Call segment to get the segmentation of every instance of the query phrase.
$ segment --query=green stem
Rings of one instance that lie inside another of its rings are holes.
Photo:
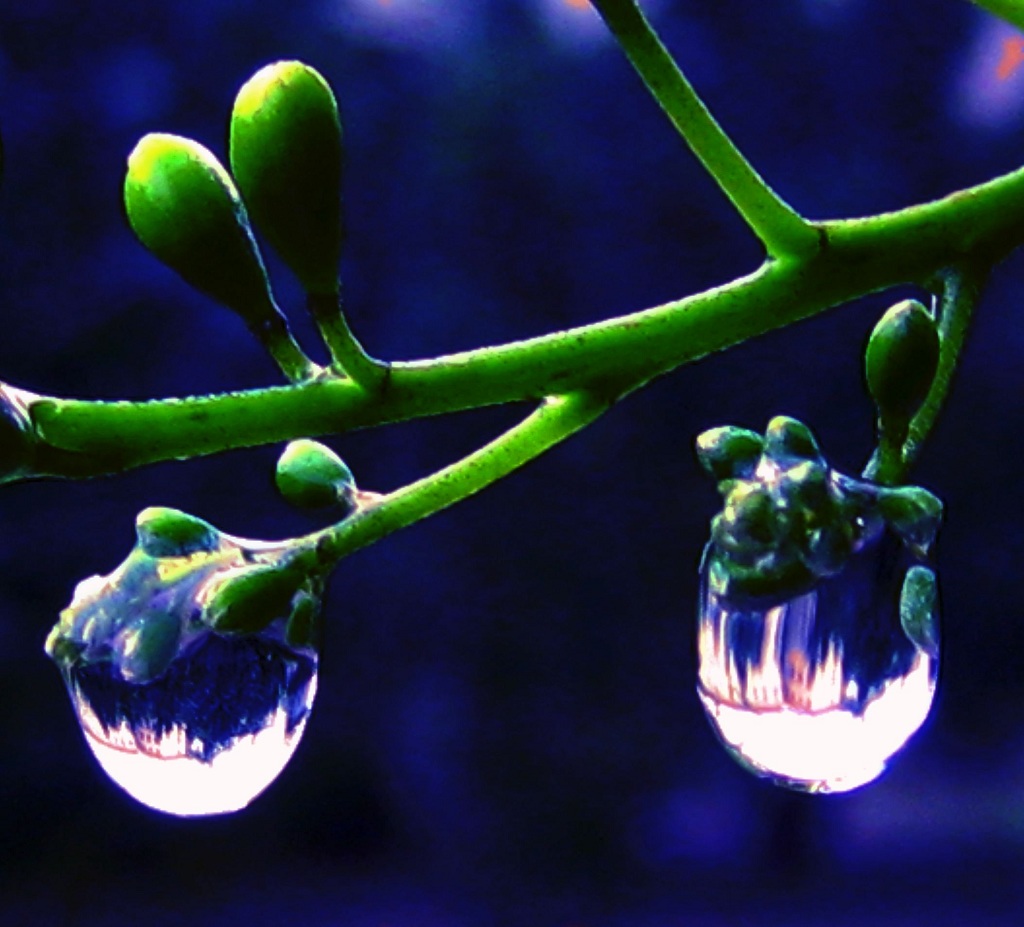
[[[940,346],[939,363],[935,379],[922,407],[911,421],[903,450],[901,471],[896,475],[900,481],[917,458],[925,441],[929,435],[948,395],[953,375],[962,351],[973,313],[988,275],[989,267],[967,265],[946,271],[939,320]]]
[[[881,216],[816,224],[825,247],[808,260],[765,263],[757,272],[712,290],[626,316],[536,338],[429,360],[393,364],[379,394],[368,393],[348,378],[325,376],[292,386],[206,397],[133,403],[85,401],[40,397],[30,402],[33,465],[1,476],[0,481],[46,476],[83,477],[116,472],[163,460],[187,458],[232,449],[348,430],[478,407],[571,392],[610,380],[635,386],[681,365],[872,292],[907,282],[926,286],[939,270],[969,261],[989,266],[1024,241],[1024,169],[942,199]]]
[[[298,383],[309,379],[319,374],[319,369],[303,351],[294,338],[283,316],[279,314],[268,318],[249,326],[251,332],[268,352],[287,379],[293,383]]]
[[[819,246],[819,240],[812,227],[775,193],[758,174],[718,124],[661,42],[634,0],[593,0],[594,5],[622,47],[631,63],[680,134],[773,257],[809,255]]]
[[[381,388],[387,376],[387,366],[367,354],[352,332],[342,308],[340,293],[334,294],[310,294],[307,301],[308,310],[314,320],[329,351],[335,371],[346,374],[361,387],[373,393]]]
[[[476,493],[522,466],[592,422],[609,407],[615,396],[584,391],[546,398],[532,414],[490,443],[453,464],[388,495],[357,514],[300,541],[316,548],[319,562],[328,569],[343,557],[392,533]]]

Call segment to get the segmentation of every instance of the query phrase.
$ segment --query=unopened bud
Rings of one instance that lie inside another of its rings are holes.
[[[335,295],[343,231],[341,206],[342,132],[336,101],[329,85],[317,71],[298,61],[281,61],[262,68],[241,89],[234,104],[230,127],[230,164],[256,226],[301,281],[307,292],[317,295]]]
[[[279,459],[275,475],[276,485],[286,500],[298,507],[306,509],[323,509],[341,505],[348,510],[354,509],[356,485],[351,470],[336,453],[321,443],[308,439],[299,439],[289,443]]]
[[[272,300],[266,273],[241,200],[230,176],[212,153],[196,141],[169,134],[148,134],[139,141],[129,158],[124,193],[126,212],[131,227],[144,246],[188,283],[239,314],[251,328],[259,328],[281,314]]]
[[[936,374],[940,351],[940,341],[934,318],[922,304],[915,300],[905,300],[891,307],[877,323],[869,339],[865,352],[865,370],[867,385],[879,411],[882,421],[904,427],[925,400]]]

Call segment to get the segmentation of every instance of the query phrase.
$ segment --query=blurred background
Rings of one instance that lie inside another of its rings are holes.
[[[910,290],[879,295],[678,371],[629,399],[588,430],[487,492],[350,558],[332,582],[319,699],[297,755],[278,781],[244,813],[201,821],[167,818],[136,804],[104,777],[86,747],[42,641],[79,579],[113,569],[132,547],[134,514],[151,503],[183,508],[236,535],[274,539],[319,526],[286,507],[271,487],[275,447],[153,467],[111,480],[3,486],[0,517],[0,923],[49,925],[296,924],[356,927],[790,925],[1019,923],[1024,911],[1024,597],[1020,585],[1023,327],[1018,316],[1024,255],[1015,254],[994,272],[949,404],[915,476],[948,502],[940,555],[946,638],[940,693],[931,719],[881,781],[848,795],[816,798],[785,792],[744,773],[720,748],[694,695],[697,564],[717,497],[691,455],[695,434],[725,422],[761,429],[778,412],[808,421],[836,466],[857,471],[871,450],[872,412],[861,383],[860,349],[879,313]],[[558,0],[180,0],[172,4],[0,0],[0,119],[7,158],[0,198],[0,378],[26,389],[87,399],[144,398],[249,388],[277,382],[276,371],[237,319],[194,293],[134,242],[120,207],[125,157],[144,131],[189,134],[224,155],[227,113],[238,85],[267,61],[299,57],[324,72],[338,93],[348,134],[346,291],[353,326],[372,352],[389,360],[426,357],[599,320],[717,285],[758,266],[761,250],[664,120],[586,3]],[[776,190],[811,218],[856,216],[910,205],[1015,168],[1024,160],[1024,68],[1008,63],[1016,35],[964,0],[924,4],[911,0],[649,0],[650,15],[719,119]],[[499,408],[332,439],[366,488],[392,490],[477,447],[523,413]],[[299,306],[297,286],[269,260],[281,303]]]

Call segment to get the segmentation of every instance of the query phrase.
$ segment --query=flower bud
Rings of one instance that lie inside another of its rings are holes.
[[[239,314],[251,328],[258,329],[280,315],[270,293],[267,277],[244,207],[230,176],[210,151],[193,140],[167,134],[148,134],[141,139],[129,157],[124,190],[125,207],[130,225],[142,244],[188,283]]]
[[[338,455],[321,443],[306,438],[289,442],[279,459],[275,475],[276,485],[286,500],[295,506],[306,509],[322,509],[342,505],[350,512],[354,507],[356,486],[351,471]]]
[[[788,459],[793,461],[806,460],[819,462],[824,461],[812,431],[805,424],[794,418],[779,415],[769,421],[764,438],[766,454],[778,460]]]
[[[220,546],[220,533],[209,523],[197,517],[175,509],[160,507],[149,507],[138,514],[136,521],[136,533],[139,548],[152,558],[186,557],[196,553],[217,551]]]
[[[139,684],[150,682],[164,673],[177,655],[182,635],[182,624],[179,617],[173,613],[150,609],[123,627],[113,639],[113,659],[119,665],[122,678],[129,682]]]
[[[699,461],[714,478],[719,481],[735,477],[749,477],[761,454],[764,442],[761,436],[750,430],[732,426],[722,426],[705,431],[697,438],[696,451]]]
[[[332,295],[338,291],[337,274],[343,235],[341,188],[343,150],[341,125],[336,101],[329,85],[317,71],[298,61],[281,61],[262,68],[241,89],[234,104],[230,127],[230,166],[257,226],[311,295]]]
[[[916,486],[902,486],[880,490],[878,503],[879,511],[890,525],[906,543],[925,551],[929,549],[934,540],[941,522],[943,507],[941,500],[926,489]]]
[[[258,633],[278,619],[289,619],[293,610],[292,601],[308,581],[301,571],[277,566],[247,567],[219,581],[204,609],[204,621],[218,633]]]
[[[933,494],[920,487],[887,488],[840,473],[828,465],[810,428],[795,419],[779,416],[769,421],[757,459],[750,459],[744,450],[742,466],[731,478],[718,480],[718,490],[724,500],[721,511],[713,517],[705,560],[722,594],[734,601],[755,602],[760,605],[786,599],[843,570],[851,558],[889,531],[914,557],[925,558],[939,526],[942,504]],[[738,429],[720,428],[704,433],[698,443],[698,454],[707,459],[704,448],[722,448]],[[757,434],[743,434],[743,447],[753,449]],[[705,465],[715,478],[723,468]],[[710,460],[728,460],[728,455],[720,454]]]
[[[905,300],[891,307],[877,323],[869,339],[865,352],[865,374],[868,388],[878,408],[881,419],[904,427],[924,401],[935,377],[940,353],[940,341],[934,318],[922,304],[915,300]]]

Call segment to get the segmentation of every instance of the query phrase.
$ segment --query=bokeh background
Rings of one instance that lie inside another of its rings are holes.
[[[293,764],[248,811],[221,819],[168,819],[133,803],[105,778],[88,753],[42,641],[79,578],[111,570],[130,549],[134,514],[148,504],[176,505],[240,536],[276,538],[316,527],[274,496],[272,447],[158,466],[105,481],[4,486],[0,504],[0,925],[300,924],[357,927],[545,927],[1020,923],[1024,910],[1024,601],[1021,583],[1022,254],[995,271],[948,408],[916,476],[949,506],[940,549],[946,644],[940,696],[930,722],[879,783],[844,796],[814,798],[781,791],[746,774],[720,750],[693,692],[696,567],[716,497],[691,455],[694,435],[723,422],[760,428],[777,412],[806,419],[838,466],[856,471],[871,450],[872,422],[858,356],[875,318],[905,290],[873,297],[666,376],[549,455],[484,494],[351,558],[333,581],[319,701]],[[135,244],[119,206],[125,156],[146,130],[191,134],[223,154],[229,105],[240,82],[268,60],[303,58],[335,85],[347,124],[349,243],[343,267],[352,322],[369,349],[388,360],[425,357],[589,322],[714,286],[756,267],[760,249],[665,122],[586,3],[563,0],[206,0],[128,4],[103,0],[0,0],[0,118],[7,160],[0,198],[0,378],[33,391],[89,398],[143,398],[255,387],[277,381],[275,370],[236,319],[194,293]],[[726,128],[780,193],[814,219],[865,214],[927,200],[1016,167],[1024,160],[1024,68],[998,76],[1011,32],[963,0],[649,1],[650,14]],[[471,450],[522,414],[500,408],[333,439],[366,488],[393,489]],[[281,302],[297,306],[297,288],[271,259]]]

